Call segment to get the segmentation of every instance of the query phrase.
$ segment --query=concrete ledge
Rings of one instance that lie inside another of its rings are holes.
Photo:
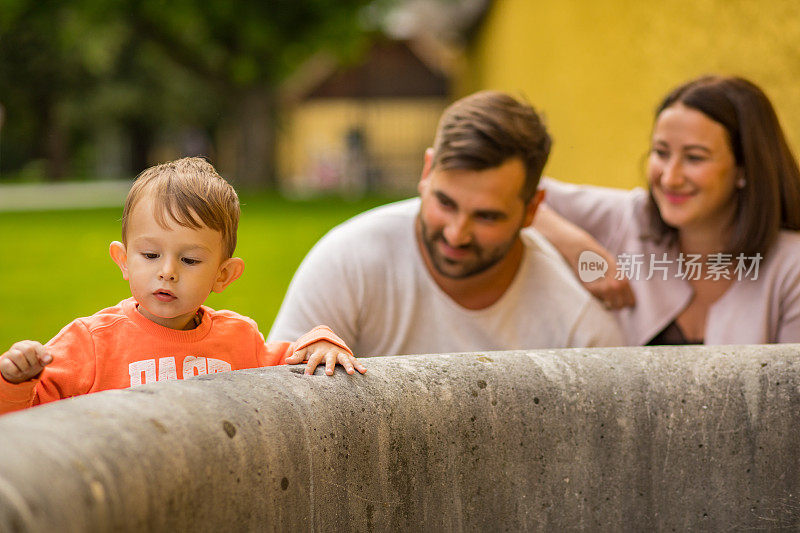
[[[235,530],[448,531],[671,530],[798,529],[800,522],[800,345],[773,346],[592,349],[373,358],[366,376],[305,377],[286,367],[234,372],[76,398],[0,418],[0,531],[226,531]]]

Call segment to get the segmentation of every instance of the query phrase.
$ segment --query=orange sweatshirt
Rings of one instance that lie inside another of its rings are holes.
[[[327,340],[348,351],[347,345],[326,326],[317,326],[295,342],[273,342],[266,344],[255,322],[251,319],[231,311],[217,311],[202,305],[202,322],[193,330],[174,330],[159,325],[140,315],[133,297],[91,316],[75,319],[45,345],[53,360],[37,378],[18,384],[9,383],[0,374],[0,414],[64,398],[111,389],[120,389],[151,382],[186,378],[202,374],[283,364],[293,352],[320,340]]]

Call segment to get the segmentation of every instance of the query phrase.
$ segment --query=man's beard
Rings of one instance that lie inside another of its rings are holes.
[[[464,261],[454,260],[442,256],[436,246],[437,241],[446,242],[441,229],[431,234],[421,216],[419,218],[421,238],[433,266],[440,275],[453,279],[464,279],[482,273],[498,263],[508,254],[514,243],[516,235],[508,242],[488,250],[474,243],[467,244],[456,248],[462,250],[467,250],[471,252]]]

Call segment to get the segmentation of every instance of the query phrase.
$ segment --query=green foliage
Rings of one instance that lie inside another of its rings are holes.
[[[108,255],[109,242],[119,239],[121,209],[82,210],[18,213],[0,213],[0,235],[4,244],[0,253],[0,301],[0,353],[14,342],[28,338],[46,342],[74,318],[88,315],[130,296],[128,287]],[[243,209],[236,255],[243,258],[246,266],[244,275],[221,294],[213,294],[206,303],[216,309],[228,308],[254,318],[266,336],[277,312],[291,277],[307,251],[328,229],[357,213],[386,201],[380,198],[372,198],[350,203],[332,199],[320,199],[308,201],[285,201],[275,195],[242,196]]]
[[[40,2],[13,2],[13,9],[7,11],[4,5],[0,26],[0,102],[5,107],[6,115],[2,132],[2,168],[21,167],[31,159],[45,156],[43,144],[46,124],[60,123],[59,104],[64,95],[76,94],[84,90],[91,81],[91,77],[84,67],[82,58],[74,52],[73,44],[64,29],[71,17],[71,7],[47,0]]]
[[[110,129],[121,130],[135,141],[152,147],[157,138],[181,129],[200,129],[212,136],[223,122],[262,120],[256,127],[272,129],[268,118],[255,119],[241,107],[243,95],[256,90],[272,100],[277,85],[313,54],[323,49],[342,57],[353,57],[361,48],[366,35],[359,23],[358,12],[370,0],[174,0],[166,3],[161,0],[4,0],[0,13],[0,101],[7,115],[0,145],[0,172],[17,171],[34,159],[47,159],[46,171],[52,176],[91,173],[91,161],[76,164],[74,154],[82,154]],[[257,168],[243,174],[263,174],[271,165],[269,153]],[[130,175],[143,169],[143,155],[131,161]],[[250,152],[238,156],[243,165],[259,159]],[[270,147],[258,146],[257,150],[268,154]]]

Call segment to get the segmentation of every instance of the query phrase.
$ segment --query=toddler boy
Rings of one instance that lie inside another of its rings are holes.
[[[237,194],[206,160],[199,158],[186,158],[147,169],[137,178],[126,199],[122,222],[122,242],[111,242],[110,254],[130,286],[132,297],[90,316],[74,320],[44,346],[34,341],[18,342],[0,357],[0,414],[81,394],[209,373],[307,361],[306,375],[324,360],[328,376],[338,361],[349,374],[366,371],[339,337],[325,326],[317,326],[294,342],[265,342],[254,321],[231,311],[216,311],[202,304],[212,291],[220,292],[243,274],[244,260],[233,256],[240,210]]]

